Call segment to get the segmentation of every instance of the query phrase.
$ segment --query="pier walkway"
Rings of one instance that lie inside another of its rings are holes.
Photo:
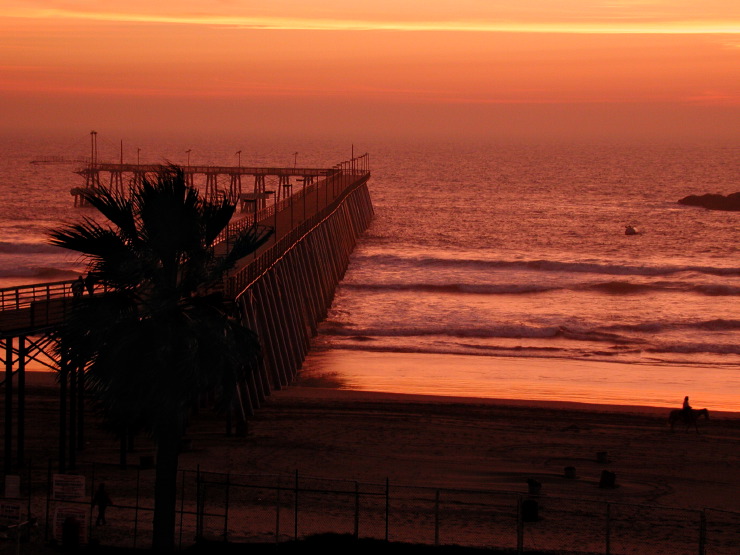
[[[275,228],[273,237],[255,253],[242,260],[224,279],[224,293],[238,303],[243,321],[259,335],[263,354],[262,369],[239,387],[240,405],[233,416],[237,422],[245,421],[273,390],[282,388],[292,381],[306,355],[310,339],[331,303],[335,287],[342,278],[356,240],[369,224],[373,212],[367,185],[370,175],[369,160],[366,154],[326,169],[286,168],[236,168],[243,175],[255,175],[255,191],[248,193],[239,190],[239,180],[229,179],[235,188],[226,193],[233,202],[240,201],[243,210],[222,233],[215,246],[216,252],[254,222]],[[0,361],[4,366],[4,466],[6,474],[24,463],[24,373],[28,362],[33,360],[60,373],[60,427],[59,468],[74,467],[74,453],[83,447],[84,368],[74,368],[56,360],[53,353],[54,333],[74,305],[73,280],[68,280],[0,289]],[[278,176],[274,190],[269,190],[264,176]],[[105,294],[105,286],[97,283],[92,294]],[[155,172],[162,167],[135,166],[142,171]],[[214,168],[221,176],[235,168]],[[225,193],[211,187],[211,196]],[[16,439],[16,457],[12,456],[14,435]],[[119,188],[117,176],[112,182],[112,189]],[[107,165],[100,164],[97,169],[105,172]],[[203,168],[193,167],[191,176]]]

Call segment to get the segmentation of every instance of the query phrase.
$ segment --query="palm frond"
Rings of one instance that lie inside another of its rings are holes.
[[[274,232],[274,228],[268,226],[254,225],[245,229],[235,238],[229,251],[220,261],[216,271],[222,273],[232,268],[238,260],[256,251],[270,239]]]
[[[202,211],[202,215],[203,237],[207,245],[212,245],[218,236],[228,225],[235,211],[235,205],[226,199],[216,203],[204,203]]]
[[[139,251],[123,239],[120,234],[113,230],[103,227],[89,218],[77,224],[72,224],[64,228],[50,232],[51,244],[67,249],[82,253],[87,259],[89,265],[96,275],[99,281],[118,287],[132,287],[137,285],[146,278],[147,274],[144,270],[146,265],[139,255]]]
[[[121,231],[121,234],[130,239],[135,239],[137,235],[136,228],[137,228],[135,215],[132,200],[101,187],[83,193],[84,199],[110,221],[115,226]]]

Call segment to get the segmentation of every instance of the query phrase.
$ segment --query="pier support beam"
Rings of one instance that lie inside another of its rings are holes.
[[[12,471],[13,414],[13,338],[9,337],[5,339],[5,377],[4,384],[5,388],[4,441],[4,473],[9,475]]]
[[[23,335],[18,338],[18,368],[17,372],[18,382],[17,381],[18,388],[17,399],[18,409],[17,414],[18,418],[17,425],[17,465],[22,468],[25,464],[25,377],[26,339]]]
[[[304,223],[308,230],[277,260],[246,288],[237,298],[243,321],[258,334],[263,351],[263,360],[267,373],[256,373],[253,380],[249,380],[249,398],[263,400],[273,389],[282,389],[294,380],[308,352],[311,336],[316,335],[318,323],[325,318],[332,302],[336,288],[345,272],[358,237],[369,225],[373,214],[371,201],[364,181],[342,199],[343,190],[339,177],[329,177],[311,190],[304,189],[303,203],[317,203],[318,214]],[[308,196],[316,194],[316,199],[309,201]],[[326,202],[326,208],[320,208],[320,203]]]

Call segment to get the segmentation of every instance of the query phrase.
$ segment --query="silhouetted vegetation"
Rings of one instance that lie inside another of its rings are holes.
[[[173,547],[178,456],[188,415],[200,394],[214,392],[223,408],[231,406],[237,383],[246,377],[258,363],[259,347],[256,335],[235,319],[232,303],[218,291],[224,272],[242,257],[256,250],[270,235],[271,229],[255,227],[248,229],[217,257],[213,245],[234,214],[234,205],[228,201],[206,202],[187,184],[181,168],[168,167],[152,180],[146,179],[126,196],[101,189],[85,192],[86,201],[108,219],[104,224],[90,218],[52,232],[52,244],[81,253],[89,262],[89,270],[107,293],[81,296],[75,300],[75,310],[61,333],[61,352],[72,360],[86,361],[86,383],[107,422],[120,434],[143,431],[151,434],[157,446],[153,548],[169,550]]]

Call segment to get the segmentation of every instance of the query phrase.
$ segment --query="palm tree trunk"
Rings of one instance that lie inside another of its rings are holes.
[[[181,428],[176,421],[167,426],[168,430],[157,435],[157,452],[155,482],[155,503],[154,510],[152,547],[157,552],[166,552],[174,550],[174,536],[176,517],[177,475],[179,451],[182,434]]]

